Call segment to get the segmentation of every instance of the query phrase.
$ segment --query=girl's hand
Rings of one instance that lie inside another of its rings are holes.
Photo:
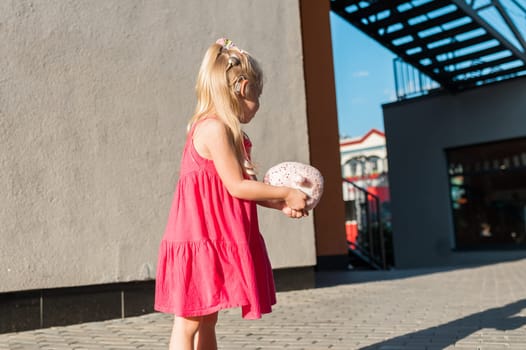
[[[303,192],[297,189],[289,188],[288,194],[285,198],[285,202],[286,206],[296,211],[303,211],[306,205],[307,195]]]
[[[308,211],[304,210],[294,210],[289,207],[285,206],[280,210],[284,213],[284,214],[290,218],[301,218],[309,215]]]

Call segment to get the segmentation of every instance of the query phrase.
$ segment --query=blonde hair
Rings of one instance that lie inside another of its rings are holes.
[[[245,79],[249,82],[246,88],[256,88],[261,93],[263,85],[263,75],[260,67],[256,60],[249,54],[235,47],[229,49],[220,44],[214,43],[206,52],[199,71],[196,84],[197,104],[194,114],[188,124],[188,131],[198,121],[207,115],[214,114],[227,126],[236,155],[241,166],[247,174],[252,175],[254,167],[249,158],[244,146],[243,137],[240,120],[243,116],[243,110],[236,84]]]

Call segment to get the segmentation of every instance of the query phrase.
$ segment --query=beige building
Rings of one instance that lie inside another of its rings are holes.
[[[344,138],[340,140],[341,165],[342,169],[342,177],[350,181],[363,188],[376,187],[388,187],[387,172],[388,174],[388,164],[385,134],[377,129],[372,129],[364,135],[358,137],[348,138]],[[343,186],[343,197],[344,201],[354,200],[355,194],[355,188],[344,181]]]
[[[0,3],[0,178],[1,200],[0,295],[9,296],[0,307],[0,324],[9,325],[7,331],[131,315],[149,311],[159,243],[165,226],[185,137],[185,127],[195,105],[193,88],[199,64],[207,46],[220,36],[229,36],[261,61],[266,77],[261,110],[247,130],[254,143],[254,157],[262,172],[280,161],[293,160],[309,163],[321,169],[326,181],[325,196],[313,215],[303,220],[288,220],[279,213],[266,210],[260,212],[261,224],[279,287],[290,288],[313,285],[314,266],[340,265],[346,254],[336,112],[329,21],[329,1],[272,0],[262,2],[156,1],[29,1],[8,0]]]

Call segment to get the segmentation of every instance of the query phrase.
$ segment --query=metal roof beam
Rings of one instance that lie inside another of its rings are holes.
[[[372,4],[367,7],[360,8],[358,4],[361,1],[354,1],[355,5],[359,7],[359,10],[357,11],[357,15],[362,18],[366,18],[372,15],[377,14],[385,10],[396,9],[398,5],[408,2],[410,0],[391,0],[387,5],[385,1],[381,0],[376,2]]]
[[[511,2],[512,2],[518,7],[526,14],[526,7],[522,4],[520,3],[516,0],[511,0]]]
[[[522,48],[523,54],[526,50],[526,42],[508,13],[499,0],[493,0],[492,2],[497,10],[504,20],[513,34],[520,44]]]
[[[330,0],[332,11],[396,54],[404,61],[440,84],[444,88],[452,92],[502,79],[506,79],[518,74],[526,73],[526,38],[522,36],[514,19],[502,0],[435,0],[424,2],[413,0]],[[488,7],[500,14],[503,21],[517,40],[503,34],[481,16]],[[526,13],[526,7],[520,4],[523,0],[509,0]]]
[[[463,0],[449,0],[452,2],[469,15],[475,21],[489,33],[502,43],[502,45],[508,49],[519,58],[526,62],[526,54],[520,51],[516,46],[511,43],[492,26],[483,19],[479,15],[472,7]]]
[[[472,21],[465,24],[446,30],[436,33],[420,38],[420,40],[426,44],[432,43],[446,38],[453,38],[457,35],[462,33],[466,33],[479,28],[478,24]],[[399,49],[406,51],[420,46],[413,41],[408,43],[404,44],[398,46]]]
[[[404,37],[408,35],[414,35],[413,38],[417,37],[425,41],[427,39],[418,37],[418,33],[431,28],[443,25],[443,24],[448,23],[461,18],[466,17],[465,14],[458,11],[454,11],[432,19],[426,21],[403,29],[398,31],[387,34],[384,37],[388,40],[392,41],[398,38]]]
[[[518,66],[510,69],[504,70],[499,70],[493,73],[485,74],[487,75],[482,75],[464,80],[457,81],[458,85],[463,86],[470,86],[474,85],[478,82],[484,82],[488,80],[500,77],[504,77],[509,74],[510,76],[515,74],[526,70],[526,67],[522,66]]]
[[[374,23],[375,30],[383,27],[387,27],[396,23],[400,22],[404,22],[404,26],[408,25],[408,20],[423,15],[427,15],[427,13],[431,12],[449,5],[439,1],[431,1],[431,2],[418,6],[416,6],[400,13],[395,6],[391,11],[392,15],[386,18],[381,20]]]
[[[457,69],[453,71],[445,73],[452,78],[465,74],[474,74],[478,71],[481,71],[487,68],[500,66],[500,65],[504,64],[518,60],[515,56],[511,55],[503,58],[498,59],[484,62],[480,63],[475,63],[465,68],[461,69]]]
[[[344,11],[345,13],[345,9],[349,6],[354,5],[358,6],[356,3],[360,1],[352,0],[340,0],[336,1],[332,0],[330,4],[332,10],[336,12]]]
[[[433,60],[436,56],[447,53],[452,53],[457,50],[466,48],[489,41],[495,39],[488,34],[484,34],[465,40],[461,41],[453,40],[448,44],[442,45],[433,49],[423,50],[410,56],[415,58],[419,60],[423,59],[427,57]]]
[[[450,85],[445,76],[440,76],[433,72],[432,67],[428,66],[424,66],[418,63],[411,60],[411,57],[404,52],[399,52],[396,47],[391,41],[387,40],[385,35],[383,36],[378,33],[378,31],[369,31],[369,26],[361,21],[358,16],[352,16],[348,12],[344,11],[338,11],[337,14],[347,21],[351,23],[360,30],[364,33],[372,38],[378,42],[383,44],[386,48],[396,53],[403,59],[407,62],[413,64],[419,70],[430,77],[445,88],[448,88]]]
[[[470,61],[482,57],[507,50],[508,49],[500,45],[496,45],[489,48],[464,55],[460,56],[456,56],[450,59],[443,60],[438,62],[442,67],[457,64],[463,62]]]

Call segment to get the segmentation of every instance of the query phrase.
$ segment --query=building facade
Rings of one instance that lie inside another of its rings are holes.
[[[265,86],[261,109],[255,119],[246,129],[254,144],[254,158],[262,172],[279,162],[293,160],[312,164],[321,170],[326,180],[326,194],[312,215],[302,220],[289,220],[279,213],[263,209],[260,213],[261,227],[280,289],[313,286],[315,266],[334,261],[341,263],[346,254],[336,109],[329,16],[329,2],[283,1],[248,2],[239,0],[224,2],[193,1],[147,2],[138,0],[93,2],[35,0],[30,2],[9,0],[0,3],[0,65],[2,72],[0,83],[0,187],[3,191],[0,206],[1,237],[0,258],[0,331],[11,331],[130,315],[151,311],[158,245],[164,230],[177,176],[180,157],[185,141],[186,124],[195,106],[195,80],[204,52],[217,38],[227,36],[258,59],[265,73]]]
[[[362,136],[354,138],[344,138],[340,140],[340,146],[342,173],[343,178],[351,181],[361,187],[372,191],[381,195],[383,201],[388,201],[388,166],[385,134],[379,130],[373,129],[366,134]],[[344,184],[343,197],[345,201],[354,199],[355,188],[345,183]]]
[[[383,110],[389,156],[389,176],[395,258],[396,266],[402,268],[433,266],[453,266],[490,263],[526,257],[525,233],[526,205],[526,125],[523,112],[526,108],[526,80],[521,78],[454,94],[442,93],[384,105]]]

